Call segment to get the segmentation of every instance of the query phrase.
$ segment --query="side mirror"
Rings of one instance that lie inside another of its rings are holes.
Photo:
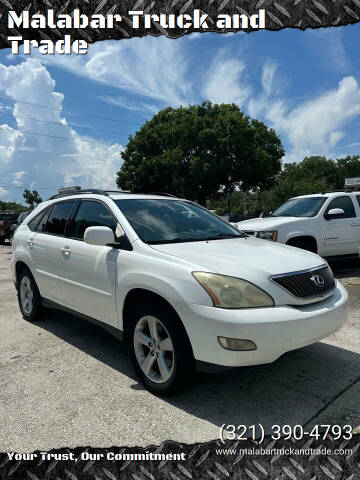
[[[89,227],[85,229],[84,235],[84,239],[85,243],[93,245],[104,246],[113,243],[115,239],[113,231],[109,227],[103,226],[95,226],[93,227]]]
[[[345,213],[343,209],[339,208],[332,208],[334,209],[330,209],[329,211],[325,213],[324,217],[329,220],[343,216]]]

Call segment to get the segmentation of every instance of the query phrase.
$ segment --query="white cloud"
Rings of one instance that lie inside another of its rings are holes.
[[[329,68],[343,74],[345,71],[349,70],[351,66],[351,62],[349,58],[344,44],[343,35],[343,28],[326,28],[309,30],[306,38],[310,40],[310,44],[313,52],[317,54],[319,59],[327,69]]]
[[[245,69],[245,64],[241,61],[227,55],[225,51],[221,51],[214,60],[205,77],[202,92],[203,97],[215,103],[236,103],[241,107],[251,94],[251,89],[246,80]]]
[[[273,62],[269,60],[265,62],[265,63],[262,70],[261,82],[265,95],[270,96],[273,92],[276,87],[275,84],[275,76],[277,72],[278,68],[278,65],[274,62]]]
[[[0,65],[0,92],[4,92],[9,97],[14,99],[14,106],[12,112],[15,117],[16,127],[12,128],[6,124],[0,125],[0,167],[2,183],[13,196],[10,186],[29,186],[30,181],[33,188],[67,185],[74,182],[83,186],[91,187],[114,188],[116,174],[122,163],[120,155],[122,147],[117,144],[98,144],[94,138],[79,135],[74,129],[69,127],[62,111],[63,95],[55,90],[55,82],[45,66],[36,59],[30,58],[22,63],[8,66]],[[40,118],[51,123],[39,122],[21,117]],[[29,103],[49,106],[54,108],[41,109]],[[21,190],[17,188],[17,197],[21,197]],[[15,100],[20,99],[28,103],[20,103]]]
[[[5,124],[0,125],[0,166],[3,167],[12,159],[17,148],[21,148],[24,142],[24,136],[20,132]]]
[[[155,105],[142,102],[131,101],[124,97],[114,97],[105,95],[103,96],[98,96],[99,99],[109,104],[117,106],[133,111],[138,111],[145,115],[152,114],[152,115],[159,111],[159,107]]]
[[[360,89],[357,80],[353,77],[345,77],[339,83],[337,89],[331,90],[316,98],[304,102],[291,110],[287,112],[270,108],[267,113],[266,116],[278,129],[286,134],[291,142],[293,155],[329,154],[331,150],[345,134],[342,130],[352,119],[360,114]]]
[[[146,97],[167,105],[177,106],[181,104],[188,104],[192,99],[192,89],[191,76],[188,71],[189,62],[182,46],[185,39],[172,40],[163,36],[159,37],[148,36],[140,38],[134,38],[129,41],[112,41],[100,42],[89,46],[88,54],[84,56],[63,57],[58,55],[50,56],[38,56],[40,61],[55,65],[68,70],[75,74],[108,86],[124,90],[129,93]]]
[[[7,190],[6,190],[2,187],[0,187],[0,196],[4,196],[8,193]]]
[[[25,171],[19,171],[12,173],[13,180],[12,183],[15,186],[19,186],[22,184],[22,180],[23,176],[27,174],[29,172]]]
[[[188,34],[187,37],[188,40],[196,40],[201,38],[205,38],[200,36],[203,34],[199,32],[192,32]]]
[[[344,127],[360,114],[360,88],[356,79],[351,76],[343,78],[335,89],[327,91],[322,94],[306,100],[301,101],[293,107],[293,100],[286,97],[283,89],[277,86],[282,82],[277,77],[276,69],[267,62],[263,68],[262,76],[263,92],[259,95],[250,99],[248,106],[250,115],[261,118],[275,128],[280,135],[286,139],[289,146],[287,153],[287,160],[300,160],[309,155],[332,155],[335,147],[345,135]]]

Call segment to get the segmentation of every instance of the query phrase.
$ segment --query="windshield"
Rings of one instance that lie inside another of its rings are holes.
[[[301,217],[312,217],[316,215],[327,198],[328,197],[308,197],[304,198],[294,198],[289,200],[273,212],[271,216],[280,217],[288,216]]]
[[[157,199],[123,199],[114,201],[127,219],[141,240],[150,244],[176,243],[209,240],[212,239],[216,240],[220,239],[245,236],[245,235],[207,210],[188,202],[179,200]]]

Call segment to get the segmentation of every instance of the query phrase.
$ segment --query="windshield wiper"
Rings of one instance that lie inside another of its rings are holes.
[[[166,240],[158,240],[146,242],[151,245],[162,244],[178,243],[193,242],[198,241],[202,241],[205,239],[197,238],[185,238],[177,237],[172,239]]]
[[[214,236],[210,237],[208,237],[201,240],[214,240],[228,238],[242,238],[248,236],[245,234],[240,234],[242,233],[237,234],[227,233],[229,234],[224,233],[220,233]]]
[[[290,214],[282,214],[278,215],[270,215],[273,217],[294,217],[292,216],[296,217],[298,215]]]
[[[151,245],[164,244],[179,243],[194,242],[198,242],[211,240],[215,240],[227,238],[242,238],[248,236],[245,234],[234,234],[230,233],[228,234],[224,233],[220,233],[216,235],[211,237],[199,238],[185,238],[177,237],[172,239],[166,240],[158,240],[146,242]]]

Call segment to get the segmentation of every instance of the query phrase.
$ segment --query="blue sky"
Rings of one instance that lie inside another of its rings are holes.
[[[222,34],[196,33],[174,40],[163,37],[146,37],[90,44],[87,56],[42,56],[35,53],[30,56],[12,56],[9,49],[0,51],[0,200],[21,200],[23,187],[38,189],[44,199],[59,186],[77,184],[84,186],[115,188],[115,173],[122,163],[120,154],[129,134],[133,133],[158,110],[165,107],[198,103],[205,99],[215,102],[236,102],[248,114],[275,128],[282,140],[286,151],[285,161],[300,161],[307,155],[325,155],[335,158],[349,154],[354,155],[360,152],[360,64],[357,46],[360,40],[360,25],[302,31],[291,29],[276,32],[260,31],[249,34]]]

